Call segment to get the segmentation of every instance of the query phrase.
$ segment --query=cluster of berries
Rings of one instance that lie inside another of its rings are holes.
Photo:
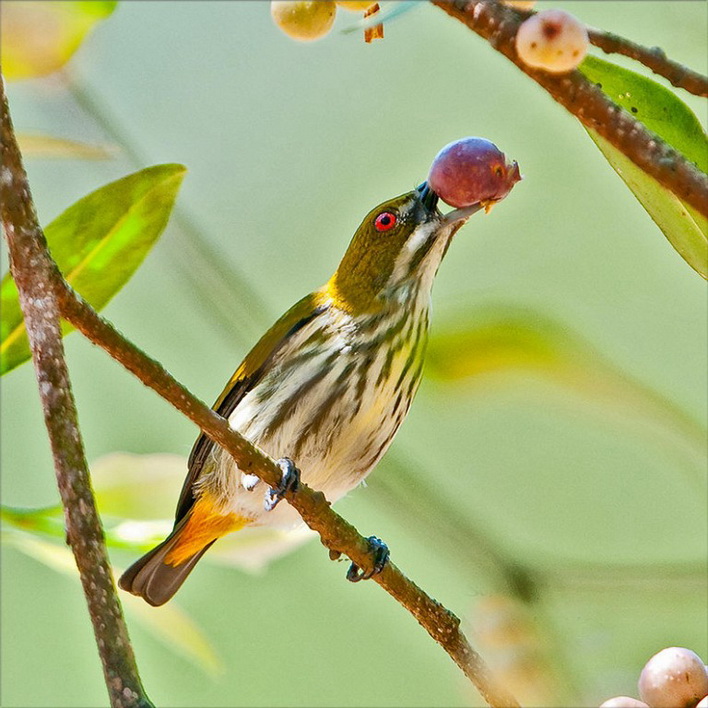
[[[519,59],[529,66],[553,73],[566,73],[576,68],[586,55],[589,42],[586,27],[570,14],[562,10],[546,10],[531,16],[520,25],[516,38],[516,48]],[[271,5],[271,15],[276,25],[289,36],[299,41],[313,41],[326,35],[332,27],[338,6],[351,11],[361,11],[368,15],[374,14],[378,9],[377,3],[370,0],[281,0],[272,0]],[[505,4],[523,11],[531,10],[534,0],[506,0]],[[372,39],[365,34],[367,41]]]
[[[620,696],[609,699],[601,704],[601,708],[708,708],[708,669],[698,655],[689,649],[678,647],[671,647],[662,650],[649,659],[642,671],[638,683],[639,694],[642,700],[626,696]]]
[[[365,12],[377,4],[375,0],[305,0],[272,0],[271,5],[271,15],[276,25],[287,35],[297,40],[304,41],[313,41],[328,34],[334,22],[338,6],[354,12]]]

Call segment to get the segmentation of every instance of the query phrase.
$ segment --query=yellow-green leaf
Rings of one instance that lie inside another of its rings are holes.
[[[708,171],[708,141],[699,121],[687,105],[670,90],[650,79],[596,57],[587,57],[580,68],[587,78],[599,85],[609,98],[629,112],[704,172]],[[611,165],[635,195],[675,249],[690,266],[704,278],[708,278],[708,220],[642,170],[594,131],[588,130],[590,136]]]
[[[3,73],[10,80],[43,76],[59,69],[71,58],[86,36],[98,22],[110,15],[117,5],[116,1],[96,1],[92,0],[70,1],[57,0],[43,1],[32,1],[15,0],[2,3],[1,46]]]
[[[51,253],[67,281],[98,311],[105,306],[134,273],[156,241],[166,225],[186,168],[177,164],[166,164],[147,168],[104,186],[76,202],[44,229]],[[15,284],[7,273],[0,287],[0,301],[2,316],[0,323],[0,376],[25,361],[31,356]],[[65,334],[74,329],[65,322],[62,328]]]
[[[119,151],[116,145],[92,144],[36,133],[18,133],[17,138],[23,157],[56,158],[94,160],[110,159]]]
[[[583,401],[594,406],[603,417],[613,416],[623,423],[651,431],[652,442],[666,444],[681,458],[693,484],[704,478],[706,430],[674,403],[610,362],[580,335],[562,324],[538,312],[498,304],[482,311],[459,313],[449,325],[441,324],[429,342],[425,373],[431,378],[455,383],[458,389],[461,381],[507,383],[517,380],[510,376],[515,372],[542,377],[575,394]]]

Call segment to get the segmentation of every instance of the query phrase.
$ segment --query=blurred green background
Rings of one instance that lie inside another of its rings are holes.
[[[7,86],[16,129],[117,147],[111,160],[26,158],[40,221],[46,223],[91,189],[152,163],[181,162],[189,168],[171,224],[136,276],[104,311],[115,325],[209,403],[259,334],[298,297],[323,283],[335,267],[360,219],[373,205],[420,183],[440,146],[465,135],[484,135],[519,162],[525,179],[490,215],[474,217],[451,247],[435,286],[433,328],[439,346],[415,404],[390,453],[369,480],[336,507],[365,534],[381,535],[401,569],[458,615],[491,663],[528,686],[528,703],[596,705],[616,693],[634,694],[642,663],[665,645],[687,645],[707,660],[705,447],[707,326],[705,283],[682,261],[576,122],[500,54],[435,7],[422,6],[386,26],[386,39],[365,46],[359,33],[341,34],[358,16],[340,11],[333,33],[315,44],[296,44],[273,26],[266,2],[126,2],[99,25],[63,72]],[[203,562],[176,598],[218,653],[225,670],[214,676],[172,652],[127,617],[147,692],[159,706],[454,706],[480,702],[452,663],[403,610],[371,582],[352,586],[316,541],[280,559],[259,576]],[[104,706],[105,688],[79,584],[10,546],[2,547],[2,636],[0,701],[3,706]],[[67,339],[67,350],[89,461],[113,451],[188,453],[197,433],[192,425],[76,333]],[[2,498],[5,505],[39,507],[58,503],[53,470],[29,364],[2,378]],[[562,4],[587,23],[663,49],[673,58],[705,72],[708,5],[698,2],[587,2]],[[445,356],[476,356],[453,343],[487,321],[497,333],[510,310],[519,328],[553,333],[543,340],[564,362],[529,363],[523,348],[491,349],[487,370],[466,378],[446,376]],[[705,123],[705,102],[680,94]],[[125,567],[135,555],[112,550],[114,562]],[[170,517],[176,499],[159,500]]]

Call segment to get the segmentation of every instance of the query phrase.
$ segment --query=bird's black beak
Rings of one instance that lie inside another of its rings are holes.
[[[417,191],[419,192],[422,204],[424,205],[429,212],[433,213],[436,211],[439,198],[437,194],[432,190],[426,181],[417,187]]]
[[[424,207],[432,214],[437,214],[441,219],[445,225],[456,224],[460,226],[475,213],[481,210],[482,206],[478,204],[453,210],[447,214],[442,214],[437,208],[439,197],[430,187],[426,181],[416,188],[420,195],[421,201]]]

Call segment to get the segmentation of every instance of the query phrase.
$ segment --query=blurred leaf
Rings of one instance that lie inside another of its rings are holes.
[[[67,281],[98,311],[105,306],[135,272],[166,226],[178,189],[187,169],[182,165],[166,164],[147,168],[104,186],[79,200],[48,225],[44,230],[51,253]],[[8,272],[0,288],[0,303],[2,307],[2,319],[0,323],[0,376],[27,360],[31,356],[15,284]],[[61,327],[65,335],[74,328],[64,322]]]
[[[132,614],[134,620],[171,650],[195,664],[208,674],[214,676],[223,672],[223,665],[211,644],[197,625],[174,601],[167,605],[157,608],[151,607],[141,599],[126,593],[121,593],[121,600],[127,612]],[[67,548],[21,533],[13,533],[3,532],[2,541],[9,543],[22,552],[58,572],[78,579],[78,573],[72,552]],[[114,572],[120,576],[123,570],[114,566]]]
[[[129,519],[139,521],[151,521],[171,519],[187,470],[187,458],[173,454],[136,454],[117,452],[100,457],[91,464],[91,474],[98,507],[102,515],[119,519]]]
[[[708,142],[700,123],[689,107],[670,90],[652,80],[606,61],[590,56],[579,67],[588,79],[601,86],[602,90],[616,103],[624,108],[704,172],[708,171]],[[588,133],[611,165],[635,195],[675,249],[690,266],[704,278],[708,278],[708,220],[642,170],[593,130],[588,129]]]
[[[490,307],[483,311],[462,313],[453,320],[454,324],[439,327],[429,343],[426,365],[426,374],[441,381],[458,382],[464,379],[473,382],[490,374],[501,374],[503,383],[511,380],[507,375],[514,370],[540,375],[579,395],[583,400],[600,406],[603,416],[613,413],[625,422],[644,421],[652,426],[652,442],[661,441],[669,444],[675,453],[680,454],[691,471],[693,481],[704,485],[706,430],[670,400],[609,362],[577,333],[550,318],[526,309],[499,305]]]
[[[9,507],[2,505],[0,509],[0,519],[2,523],[35,535],[44,535],[64,539],[66,536],[63,512],[61,506],[36,509],[22,509]]]
[[[1,38],[3,74],[10,80],[43,76],[59,69],[69,60],[87,35],[97,23],[111,14],[117,5],[117,1],[63,1],[59,0],[43,1],[26,1],[2,2]]]
[[[142,455],[118,452],[101,457],[91,464],[91,476],[98,509],[103,521],[107,546],[142,554],[163,540],[173,528],[173,512],[187,469],[187,458],[171,454],[150,454]],[[273,560],[293,551],[317,535],[303,524],[297,528],[290,530],[262,527],[248,527],[220,539],[205,557],[207,561],[253,573],[263,572]],[[14,528],[37,535],[65,539],[64,516],[61,506],[33,509],[23,509],[0,506],[0,521]]]
[[[290,553],[306,543],[318,537],[318,534],[303,524],[293,529],[282,529],[263,527],[246,527],[235,533],[224,537],[217,542],[205,557],[209,557],[210,562],[218,563],[226,566],[237,567],[246,572],[253,573],[260,573],[266,570],[268,566],[273,560]]]
[[[152,607],[142,599],[124,592],[121,597],[124,606],[145,629],[172,651],[198,666],[211,677],[223,674],[224,670],[223,663],[212,645],[197,624],[173,601],[159,607]],[[115,568],[117,574],[123,571]]]
[[[24,157],[49,158],[62,158],[95,160],[108,159],[114,156],[117,150],[116,146],[109,145],[91,144],[39,134],[31,134],[23,133],[16,136]]]

